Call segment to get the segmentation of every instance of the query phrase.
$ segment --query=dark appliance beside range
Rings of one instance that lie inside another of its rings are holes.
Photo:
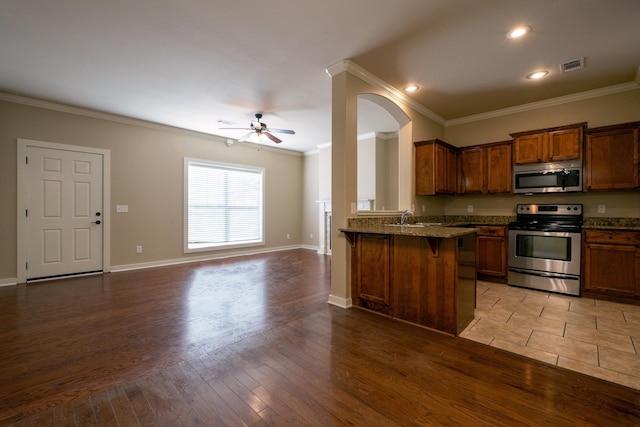
[[[516,208],[516,221],[509,224],[509,246],[508,285],[578,296],[580,295],[581,279],[581,227],[583,220],[583,204],[518,204]]]

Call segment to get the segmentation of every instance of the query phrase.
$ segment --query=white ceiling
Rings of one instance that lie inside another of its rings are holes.
[[[410,97],[446,121],[543,100],[640,80],[640,0],[273,0],[262,2],[251,0],[83,0],[0,0],[0,91],[156,122],[238,139],[245,131],[220,131],[218,120],[227,120],[242,128],[248,126],[255,112],[264,112],[263,120],[271,127],[295,129],[296,135],[282,135],[279,147],[297,151],[312,150],[331,139],[331,80],[325,69],[347,58],[399,90],[408,82],[418,83],[422,89]],[[523,40],[509,40],[504,35],[515,24],[529,24],[534,30]],[[586,68],[562,75],[558,64],[584,56]],[[550,75],[542,81],[527,81],[525,75],[537,69],[549,69]],[[370,108],[374,123],[390,123],[371,103],[363,102],[361,108]],[[369,130],[363,123],[359,131]]]

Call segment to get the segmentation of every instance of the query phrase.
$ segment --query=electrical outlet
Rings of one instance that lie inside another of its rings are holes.
[[[422,213],[425,213],[426,211],[426,206],[424,203],[422,206]]]
[[[474,212],[474,208],[473,205],[468,205],[467,209],[468,213],[470,213]]]
[[[120,213],[124,213],[128,212],[128,205],[116,205],[116,212]]]
[[[311,232],[309,235],[309,239],[313,239],[313,235]]]
[[[597,212],[601,214],[605,213],[606,207],[605,205],[598,205],[597,210]]]
[[[137,246],[136,249],[136,253],[140,254],[141,252],[142,254],[142,246]]]
[[[356,203],[351,203],[351,214],[356,214],[357,212],[357,207]]]
[[[286,239],[289,240],[290,238],[290,234],[286,234]]]

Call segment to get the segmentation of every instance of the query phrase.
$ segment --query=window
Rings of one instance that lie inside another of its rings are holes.
[[[264,196],[264,169],[252,167],[185,158],[185,252],[190,252],[246,246],[255,246],[264,244]]]

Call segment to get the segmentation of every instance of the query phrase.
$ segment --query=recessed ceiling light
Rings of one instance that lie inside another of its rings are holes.
[[[522,26],[514,28],[507,33],[507,38],[514,39],[516,39],[522,37],[531,31],[531,27],[529,26]]]
[[[417,91],[419,88],[419,86],[417,85],[409,85],[405,87],[404,86],[404,91],[409,93]]]
[[[546,71],[538,71],[527,75],[527,79],[539,79],[546,76],[548,73],[548,71],[544,70]]]

